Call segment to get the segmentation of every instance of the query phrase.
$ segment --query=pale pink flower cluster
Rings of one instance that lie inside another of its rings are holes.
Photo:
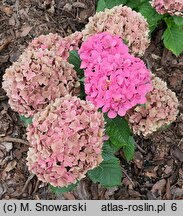
[[[69,44],[70,48],[70,50],[78,50],[82,42],[83,36],[82,32],[77,31],[64,38]]]
[[[9,98],[9,103],[12,109],[18,112],[18,113],[27,117],[32,116],[36,112],[40,110],[46,106],[52,101],[56,98],[64,96],[68,94],[75,94],[75,92],[78,92],[79,84],[76,72],[73,68],[73,66],[66,61],[69,55],[69,49],[70,47],[68,42],[56,34],[50,34],[48,35],[42,35],[35,39],[30,43],[28,47],[15,63],[7,69],[3,78],[3,87],[6,91]]]
[[[96,13],[94,16],[89,18],[89,22],[85,27],[85,28],[82,33],[83,33],[83,40],[85,40],[90,36],[97,33],[107,31],[111,33],[112,34],[119,35],[127,44],[131,53],[136,54],[140,56],[144,54],[145,51],[149,44],[149,40],[148,35],[149,31],[148,29],[148,25],[145,19],[141,14],[134,11],[130,8],[129,7],[120,5],[121,6],[116,6],[111,9],[105,9],[105,11]]]
[[[38,37],[32,40],[33,41],[29,44],[29,48],[38,49],[42,48],[40,49],[44,50],[46,49],[53,50],[53,53],[54,51],[56,55],[62,56],[64,60],[68,60],[67,59],[69,56],[69,50],[78,49],[82,41],[83,36],[82,32],[77,31],[63,38],[58,35],[58,34],[49,33],[48,35],[41,35]]]
[[[173,16],[173,15],[182,16],[183,16],[183,0],[152,0],[151,5],[155,8],[158,13],[163,14],[168,13]]]
[[[178,113],[178,100],[174,92],[167,88],[167,84],[159,78],[154,76],[152,80],[153,85],[153,89],[152,92],[148,93],[147,96],[147,101],[145,105],[146,106],[138,106],[134,109],[128,112],[128,119],[134,133],[139,135],[141,134],[144,136],[151,134],[156,131],[162,127],[167,125],[176,120],[176,117]]]
[[[49,105],[44,109],[36,114],[33,119],[33,123],[28,128],[27,137],[31,144],[27,157],[29,169],[38,176],[38,178],[44,182],[49,182],[51,185],[63,187],[75,182],[85,177],[87,171],[99,165],[103,160],[101,155],[102,151],[104,126],[104,119],[102,113],[97,111],[97,109],[89,102],[83,101],[76,97],[71,97],[69,95],[55,100],[55,102]]]
[[[86,99],[94,104],[98,108],[102,108],[102,112],[108,112],[109,118],[115,118],[117,114],[121,116],[125,115],[127,110],[138,104],[144,104],[146,101],[146,93],[151,90],[151,84],[150,73],[146,67],[142,60],[133,56],[128,53],[128,48],[118,36],[112,35],[107,32],[103,32],[92,36],[85,41],[80,48],[79,53],[81,60],[81,68],[85,68],[85,92],[87,96]]]

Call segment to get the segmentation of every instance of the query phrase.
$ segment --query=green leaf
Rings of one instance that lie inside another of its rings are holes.
[[[106,6],[105,0],[99,0],[97,3],[96,12],[103,11],[105,10]]]
[[[32,124],[32,119],[34,118],[26,118],[25,116],[21,115],[20,114],[20,118],[23,123],[24,123],[25,127],[26,127],[30,124]]]
[[[170,122],[170,123],[161,127],[160,127],[159,131],[163,131],[171,127],[173,122]]]
[[[97,12],[102,11],[106,10],[105,9],[105,8],[109,8],[109,9],[114,7],[115,6],[123,4],[125,4],[127,0],[98,0],[96,10]]]
[[[145,108],[146,108],[147,104],[139,104],[137,105]]]
[[[109,145],[110,147],[110,141],[115,148],[116,149],[109,147],[112,149],[111,151],[119,150],[121,148],[123,149],[125,157],[126,157],[127,161],[129,161],[133,158],[135,149],[135,142],[132,136],[131,135],[131,131],[126,120],[121,117],[117,116],[117,117],[113,119],[109,119],[106,115],[105,118],[105,119],[107,123],[106,126],[106,133],[108,134],[109,138],[109,139],[107,142],[104,146],[104,150],[106,148],[106,144],[108,144],[107,148]]]
[[[163,18],[166,23],[167,27],[171,27],[175,25],[175,24],[174,20],[172,16],[167,16],[167,15]]]
[[[115,150],[111,147],[111,144],[109,140],[107,141],[105,141],[102,148],[102,156],[105,161],[112,159],[113,159]]]
[[[97,167],[92,170],[88,171],[88,175],[90,178],[94,183],[98,182],[105,187],[111,187],[119,185],[121,185],[121,181],[122,175],[120,163],[119,159],[114,156],[114,152],[115,152],[111,147],[110,142],[108,139],[104,144],[102,150],[102,156],[104,160],[103,160],[101,164]]]
[[[171,26],[169,25],[164,33],[162,39],[163,37],[163,41],[166,48],[170,50],[177,56],[179,56],[183,51],[183,26],[182,28],[175,25]]]
[[[84,83],[82,82],[80,82],[81,87],[80,92],[79,98],[82,100],[85,100],[86,98],[85,90],[84,87]]]
[[[49,184],[50,187],[53,193],[58,194],[69,192],[73,190],[78,184],[80,182],[78,182],[74,184],[70,184],[69,186],[65,187],[55,187]]]
[[[127,0],[105,0],[107,7],[108,8],[113,8],[115,6],[122,5],[120,4],[125,4]]]
[[[179,16],[173,16],[173,19],[176,25],[181,26],[183,26],[183,17]]]
[[[140,7],[139,12],[146,18],[149,25],[149,28],[151,32],[155,29],[162,18],[163,16],[157,13],[155,9],[151,6],[149,2],[144,2]]]
[[[135,151],[135,141],[133,137],[131,136],[129,136],[128,143],[128,144],[123,147],[123,151],[126,158],[128,162],[133,159]]]
[[[69,52],[71,53],[70,54],[68,60],[70,64],[74,65],[74,68],[77,72],[80,78],[82,78],[84,76],[84,72],[81,68],[80,70],[81,61],[80,58],[78,54],[78,51],[77,50],[73,50]]]
[[[84,72],[81,68],[80,70],[81,61],[77,50],[73,50],[71,51],[70,52],[69,58],[68,60],[70,64],[74,65],[74,69],[75,69],[78,75],[81,89],[79,98],[84,100],[86,96],[85,94],[84,87]]]
[[[107,160],[104,160],[100,165],[92,170],[88,171],[88,175],[91,180],[95,183],[99,182],[102,186],[107,187],[112,187],[116,186],[121,185],[121,183],[122,173],[120,164],[119,159],[118,159],[114,156]]]
[[[128,0],[126,4],[127,6],[133,9],[138,9],[142,3],[146,1],[147,0]]]
[[[79,81],[80,82],[84,83],[84,79],[86,78],[82,77],[84,78],[80,78]]]
[[[117,117],[113,119],[109,119],[107,116],[105,119],[107,123],[106,126],[106,132],[110,139],[110,140],[115,147],[117,147],[118,150],[122,147],[128,144],[128,140],[130,135],[131,135],[131,131],[126,120],[121,117],[117,116]]]

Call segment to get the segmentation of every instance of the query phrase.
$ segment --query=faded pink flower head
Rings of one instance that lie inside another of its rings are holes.
[[[89,38],[82,45],[79,51],[79,53],[81,60],[81,68],[85,68],[85,92],[87,96],[86,99],[90,101],[98,108],[102,108],[102,112],[108,112],[109,118],[115,118],[117,114],[121,116],[125,115],[127,110],[138,104],[144,104],[146,101],[146,94],[151,90],[151,86],[150,73],[146,67],[142,60],[133,56],[128,53],[128,48],[118,36],[111,35],[110,33],[105,32],[99,33]]]
[[[89,23],[86,25],[84,30],[82,31],[83,35],[83,40],[86,40],[88,37],[100,32],[104,32],[106,31],[111,33],[112,34],[119,35],[127,44],[131,53],[136,54],[140,56],[144,54],[145,51],[149,44],[149,40],[148,35],[149,32],[148,25],[145,19],[141,14],[134,11],[130,8],[129,7],[120,5],[121,6],[116,6],[111,9],[107,9],[106,8],[104,12],[97,12],[94,16],[89,18]]]
[[[50,102],[55,100],[55,98],[64,96],[68,94],[74,95],[78,90],[79,84],[76,72],[73,68],[73,66],[66,61],[69,55],[69,43],[62,38],[56,34],[50,34],[48,35],[42,35],[35,39],[30,43],[28,47],[15,63],[7,69],[3,78],[3,87],[6,91],[9,98],[9,103],[12,109],[18,112],[18,113],[27,117],[32,116],[36,112],[47,106]]]
[[[173,16],[174,15],[179,16],[183,16],[183,0],[152,0],[151,5],[155,8],[158,13],[163,14],[168,13]]]
[[[162,127],[167,125],[176,120],[176,117],[178,113],[178,100],[174,92],[167,88],[167,84],[159,78],[154,76],[152,80],[153,86],[153,90],[149,93],[147,95],[147,101],[145,105],[146,106],[137,106],[133,109],[128,112],[128,115],[129,123],[132,128],[134,133],[139,135],[141,134],[144,136],[151,134],[156,131]]]
[[[70,46],[70,50],[77,50],[79,49],[82,42],[83,35],[82,32],[77,31],[64,38],[69,44]]]
[[[69,56],[69,52],[70,46],[69,42],[64,38],[63,38],[57,34],[50,33],[46,35],[41,35],[36,38],[35,38],[29,43],[28,48],[30,50],[39,52],[39,56],[41,59],[44,52],[44,51],[48,53],[49,50],[49,56],[59,56],[63,58],[65,60],[67,60]]]
[[[87,171],[96,167],[102,162],[102,155],[101,157],[103,143],[104,123],[104,119],[102,113],[97,111],[97,109],[89,102],[83,101],[76,97],[67,96],[56,99],[55,102],[49,105],[43,110],[34,115],[32,126],[31,124],[27,129],[27,138],[31,144],[27,158],[29,170],[36,174],[41,181],[48,182],[54,186],[58,186],[63,187],[76,182],[85,177]]]

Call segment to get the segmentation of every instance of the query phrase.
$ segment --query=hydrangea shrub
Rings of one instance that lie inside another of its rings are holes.
[[[56,34],[42,35],[32,41],[16,63],[7,69],[3,78],[3,87],[7,92],[9,99],[10,106],[21,115],[22,120],[29,125],[27,129],[27,138],[30,143],[27,159],[27,164],[30,171],[36,174],[39,179],[52,185],[53,191],[65,192],[74,188],[78,181],[87,175],[93,182],[97,182],[106,187],[111,187],[121,185],[122,174],[120,160],[114,155],[115,151],[122,150],[125,159],[129,162],[133,157],[135,149],[135,142],[132,132],[141,136],[146,136],[175,120],[178,112],[178,101],[174,93],[167,87],[166,83],[151,74],[142,60],[133,55],[142,56],[149,43],[148,33],[149,31],[147,23],[143,16],[126,6],[119,5],[111,9],[107,9],[90,18],[89,22],[82,32],[76,32],[64,38]],[[127,4],[157,21],[162,15],[154,16],[155,11],[147,0],[136,1],[120,0]],[[178,43],[175,53],[180,53],[182,44],[179,40],[174,40],[172,30],[175,26],[170,18],[165,19],[172,37],[167,36],[169,43]],[[108,1],[110,7],[120,2],[119,0],[112,3]],[[177,31],[177,39],[182,38],[181,33]],[[30,116],[34,118],[25,119]]]
[[[44,109],[36,114],[33,119],[33,123],[27,128],[27,138],[31,145],[27,157],[29,169],[38,176],[38,178],[44,182],[49,182],[51,185],[63,187],[75,182],[85,177],[87,171],[96,167],[102,162],[101,152],[103,143],[104,123],[104,119],[102,113],[98,112],[96,107],[90,103],[82,100],[76,97],[66,96],[65,97],[59,98],[49,105]]]
[[[123,117],[126,113],[126,111],[138,104],[144,104],[146,101],[146,93],[151,90],[151,84],[150,73],[146,67],[143,61],[138,58],[133,56],[128,53],[128,48],[118,36],[112,35],[107,32],[103,32],[92,36],[85,41],[80,48],[79,53],[81,60],[81,68],[85,68],[85,92],[87,96],[86,99],[90,101],[98,108],[102,108],[102,112],[108,112],[108,118],[114,118],[118,115]]]

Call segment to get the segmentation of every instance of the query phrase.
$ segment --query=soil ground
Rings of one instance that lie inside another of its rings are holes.
[[[144,60],[151,71],[168,83],[168,87],[175,92],[179,100],[179,114],[177,120],[167,129],[156,133],[146,139],[139,137],[135,137],[137,144],[134,160],[127,164],[125,161],[121,152],[117,155],[121,160],[123,175],[123,182],[122,186],[109,189],[102,188],[100,185],[92,183],[87,179],[82,180],[76,189],[72,192],[57,196],[51,193],[49,188],[28,171],[26,164],[26,153],[28,149],[24,127],[17,114],[11,110],[8,104],[8,99],[1,87],[2,76],[6,68],[10,66],[19,56],[31,40],[41,34],[54,33],[58,32],[61,36],[65,36],[77,30],[81,30],[87,22],[89,17],[95,13],[96,0],[43,0],[39,1],[33,0],[1,0],[0,3],[0,199],[101,199],[183,199],[183,104],[183,55],[178,58],[165,48],[161,40],[163,29],[163,25],[153,33],[152,41],[144,56]]]

